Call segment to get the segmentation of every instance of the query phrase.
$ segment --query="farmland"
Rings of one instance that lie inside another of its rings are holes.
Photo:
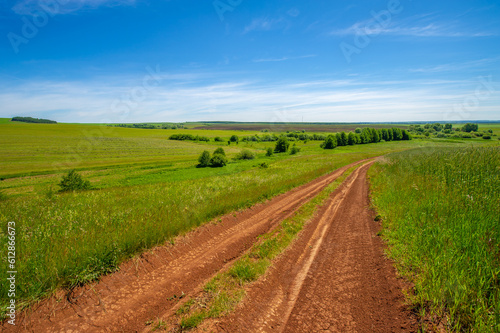
[[[399,221],[403,217],[390,212],[403,204],[388,206],[381,194],[392,196],[386,202],[403,200],[382,185],[385,181],[391,189],[409,186],[384,177],[400,177],[400,182],[409,181],[414,170],[422,170],[417,164],[411,164],[411,169],[387,169],[392,165],[401,165],[403,160],[425,161],[433,156],[421,152],[443,152],[452,149],[453,154],[495,154],[497,148],[487,148],[489,153],[476,153],[468,147],[497,147],[499,140],[430,138],[407,141],[394,141],[337,147],[332,150],[320,148],[320,141],[294,141],[300,152],[294,155],[282,152],[266,157],[266,148],[274,148],[275,142],[248,141],[228,144],[230,137],[236,135],[240,137],[262,135],[261,129],[144,129],[72,124],[28,124],[3,121],[0,125],[1,182],[0,221],[16,221],[19,277],[18,292],[20,304],[27,305],[52,294],[60,288],[72,289],[86,284],[117,270],[124,261],[156,246],[174,242],[174,238],[229,213],[245,209],[330,173],[353,162],[388,154],[399,163],[377,165],[373,177],[376,191],[375,204],[388,221]],[[60,178],[73,168],[92,184],[93,190],[80,192],[58,193]],[[230,162],[224,168],[196,168],[198,156],[205,150],[211,152],[223,147]],[[203,136],[210,138],[209,142],[168,140],[175,133]],[[394,245],[393,255],[398,263],[401,250],[389,231],[386,238]],[[233,160],[245,148],[257,156],[250,160]],[[498,161],[493,160],[476,168],[495,173]],[[320,125],[310,125],[306,132],[319,133],[328,130]],[[488,183],[489,195],[496,195],[492,183]],[[3,225],[1,242],[6,242],[6,230]],[[459,325],[463,321],[459,315],[451,318]],[[469,189],[456,186],[457,191],[470,193]],[[485,211],[495,213],[494,206],[488,206]],[[438,167],[437,163],[428,163],[431,169]],[[268,131],[264,133],[280,135],[284,133]],[[484,184],[480,183],[474,191],[480,191]],[[222,137],[222,142],[212,141],[216,137]],[[483,216],[480,221],[487,221],[491,217]],[[357,124],[347,130],[365,126]],[[415,215],[421,208],[415,204]],[[2,298],[4,308],[8,299]],[[432,186],[427,183],[415,186]],[[447,193],[448,187],[439,190]],[[419,248],[415,252],[426,251]]]

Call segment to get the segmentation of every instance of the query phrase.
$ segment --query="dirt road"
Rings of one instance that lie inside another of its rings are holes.
[[[373,213],[369,208],[368,184],[365,176],[370,164],[366,164],[355,171],[331,197],[312,222],[308,224],[297,241],[278,259],[265,277],[248,288],[246,298],[237,311],[218,322],[209,323],[203,328],[219,332],[412,332],[417,331],[413,316],[403,305],[402,282],[397,279],[392,264],[383,256],[383,244],[377,234],[379,226],[373,219]]]
[[[55,332],[134,332],[141,331],[147,327],[147,323],[162,315],[176,304],[181,297],[188,296],[211,277],[244,253],[256,241],[257,237],[270,231],[348,169],[361,161],[344,167],[332,173],[275,198],[267,203],[257,205],[243,212],[223,217],[221,222],[208,224],[177,240],[176,245],[160,247],[124,264],[119,272],[102,278],[100,282],[74,290],[68,294],[61,292],[56,296],[42,302],[19,315],[16,328],[6,324],[1,327],[2,331]],[[290,315],[290,321],[295,317],[293,310]]]

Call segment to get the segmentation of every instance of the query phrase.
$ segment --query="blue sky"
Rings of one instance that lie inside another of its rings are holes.
[[[29,116],[48,118],[63,122],[172,122],[208,120],[255,121],[355,122],[482,120],[500,120],[500,3],[496,1],[414,1],[404,0],[374,1],[330,1],[191,0],[148,1],[140,0],[19,0],[0,2],[0,117]]]

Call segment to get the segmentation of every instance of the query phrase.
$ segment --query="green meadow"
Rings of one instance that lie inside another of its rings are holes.
[[[0,245],[5,248],[7,240],[7,221],[16,221],[17,239],[18,302],[28,305],[61,287],[69,288],[89,282],[116,270],[121,262],[143,251],[172,240],[176,236],[226,213],[245,208],[284,192],[357,160],[418,148],[423,150],[437,147],[462,148],[473,146],[497,146],[498,140],[467,139],[434,139],[386,142],[338,147],[330,151],[319,148],[321,141],[293,141],[300,150],[298,154],[281,153],[265,157],[266,149],[274,146],[275,142],[243,142],[227,144],[232,135],[245,136],[262,135],[261,130],[155,129],[141,129],[75,124],[36,124],[14,123],[1,120],[0,125],[0,213],[1,226]],[[58,184],[62,176],[72,169],[77,170],[94,188],[88,191],[60,193]],[[220,146],[225,150],[230,162],[224,168],[196,168],[198,156],[205,150],[212,152]],[[198,135],[210,138],[210,142],[194,141],[174,141],[167,138],[174,133]],[[233,160],[242,149],[248,149],[257,155],[253,160]],[[0,305],[4,310],[8,300],[5,284],[1,284]],[[7,269],[0,272],[0,278],[4,280]],[[223,138],[222,142],[212,141],[217,136]]]
[[[371,169],[371,177],[373,202],[384,221],[383,235],[388,240],[391,257],[396,261],[398,270],[414,284],[414,290],[409,299],[423,317],[448,318],[444,323],[448,330],[456,332],[500,332],[500,147],[482,147],[417,149],[388,155]]]

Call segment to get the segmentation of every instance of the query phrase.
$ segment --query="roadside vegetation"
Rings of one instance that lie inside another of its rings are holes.
[[[383,220],[383,236],[388,240],[390,256],[396,261],[398,270],[414,284],[414,293],[408,295],[409,299],[424,319],[429,319],[435,323],[441,322],[448,330],[458,332],[500,332],[500,147],[467,147],[469,148],[421,149],[391,154],[381,162],[373,166],[370,172],[373,202]]]

